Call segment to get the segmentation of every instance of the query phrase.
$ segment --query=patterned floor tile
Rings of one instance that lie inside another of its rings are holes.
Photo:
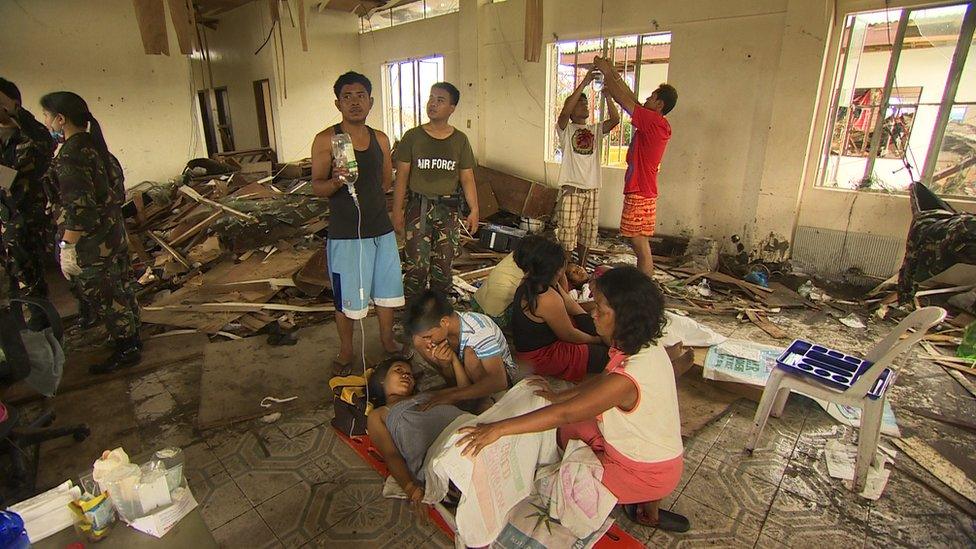
[[[800,432],[807,416],[812,409],[805,403],[810,400],[800,395],[792,394],[780,418],[773,417],[769,418],[763,432],[764,439],[767,435],[775,434],[782,437],[795,439]],[[745,399],[741,399],[733,404],[729,411],[729,427],[746,434],[750,432],[753,425],[758,404]]]
[[[687,517],[692,525],[690,531],[683,533],[666,532],[659,529],[654,531],[652,535],[642,541],[649,547],[673,547],[692,548],[707,545],[711,547],[752,547],[760,535],[758,529],[736,521],[723,514],[691,498],[682,496],[674,505],[673,510]]]
[[[250,548],[277,548],[282,546],[271,530],[257,512],[253,509],[226,524],[212,531],[214,537],[221,548],[234,549],[245,547]]]
[[[332,479],[313,463],[305,463],[300,465],[271,468],[253,469],[231,476],[252,505],[256,506],[298,484],[313,484],[332,481]]]
[[[293,469],[315,460],[325,452],[330,442],[330,434],[324,429],[313,429],[289,439],[277,426],[269,425],[235,434],[211,447],[232,477],[253,469],[280,470]]]
[[[785,543],[789,540],[778,540],[764,534],[761,534],[758,539],[755,546],[756,549],[787,549],[790,547]]]
[[[780,484],[780,488],[817,503],[828,506],[841,502],[855,506],[866,508],[869,504],[869,500],[863,498],[847,489],[842,480],[830,477],[827,467],[823,449],[814,457],[800,453],[791,459]]]
[[[237,485],[226,472],[220,472],[213,476],[204,476],[196,471],[190,471],[186,478],[195,498],[198,502],[201,514],[205,522],[211,530],[218,528],[252,509],[252,505]]]
[[[303,411],[291,416],[283,418],[277,423],[280,430],[287,436],[291,438],[301,435],[311,430],[319,427],[330,428],[329,424],[334,416],[334,410],[331,404],[319,408]]]
[[[758,447],[751,453],[745,450],[747,435],[732,429],[727,429],[710,448],[707,453],[708,457],[719,460],[730,465],[742,468],[749,473],[774,484],[779,484],[787,467],[790,455],[793,451],[796,439],[796,435],[792,438],[774,433],[763,433]]]
[[[866,523],[868,507],[855,505],[842,501],[824,504],[808,500],[781,488],[777,493],[762,531],[764,535],[776,540],[784,541],[792,547],[862,547],[867,532]]]
[[[432,523],[421,521],[404,501],[380,498],[363,506],[334,525],[314,540],[312,545],[320,547],[388,547],[392,548],[435,547],[454,547],[453,543]]]
[[[868,521],[868,537],[879,545],[917,547],[976,547],[976,521],[933,493],[926,487],[898,471],[894,471],[882,497],[871,506]]]
[[[331,427],[327,427],[325,436],[328,440],[323,452],[314,461],[327,475],[336,482],[341,482],[347,478],[365,476],[376,475],[372,467],[367,463],[332,431]]]
[[[729,464],[707,456],[681,494],[680,500],[690,498],[726,515],[737,522],[759,529],[762,525],[776,491],[776,486],[746,472],[744,467]]]

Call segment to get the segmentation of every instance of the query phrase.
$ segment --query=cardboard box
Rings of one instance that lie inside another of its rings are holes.
[[[144,517],[138,518],[128,524],[135,529],[158,538],[162,537],[173,528],[176,524],[197,507],[197,503],[189,488],[183,488],[173,492],[173,504]]]

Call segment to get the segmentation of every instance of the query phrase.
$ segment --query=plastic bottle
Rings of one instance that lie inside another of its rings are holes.
[[[604,75],[599,71],[594,71],[593,75],[593,79],[591,83],[592,87],[595,92],[601,92],[603,88],[604,82]]]
[[[0,511],[0,546],[9,549],[24,549],[30,547],[30,542],[21,517],[15,513],[7,511]]]
[[[345,184],[354,202],[358,208],[358,198],[354,184],[358,178],[358,163],[356,159],[354,147],[350,136],[346,132],[332,136],[332,150],[334,161],[336,166],[345,167],[346,173],[339,177]]]
[[[968,325],[964,333],[961,344],[959,346],[956,353],[958,357],[972,359],[976,360],[976,320]]]

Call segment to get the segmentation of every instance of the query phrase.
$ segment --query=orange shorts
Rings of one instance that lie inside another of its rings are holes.
[[[634,193],[624,194],[624,201],[619,233],[623,237],[645,236],[649,237],[654,235],[656,219],[656,206],[657,198],[650,198]]]

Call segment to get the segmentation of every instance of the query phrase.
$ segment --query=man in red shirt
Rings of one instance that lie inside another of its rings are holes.
[[[678,98],[675,88],[665,83],[660,85],[641,106],[636,95],[618,73],[607,58],[596,57],[593,64],[604,76],[604,92],[619,104],[631,117],[634,130],[626,158],[628,167],[625,177],[624,202],[619,235],[629,238],[638,260],[638,268],[653,278],[653,261],[649,238],[653,235],[656,220],[657,178],[662,158],[671,135],[671,126],[665,117],[674,107]]]

